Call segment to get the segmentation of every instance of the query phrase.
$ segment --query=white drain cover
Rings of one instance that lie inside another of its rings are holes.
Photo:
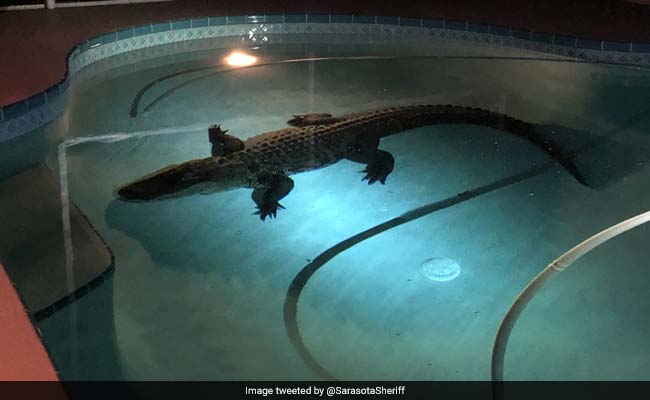
[[[435,258],[430,258],[423,262],[420,267],[420,271],[423,276],[433,281],[443,282],[452,280],[459,276],[460,272],[460,265],[455,261],[448,258]]]

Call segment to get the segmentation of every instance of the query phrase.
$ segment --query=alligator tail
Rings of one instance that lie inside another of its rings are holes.
[[[446,124],[465,124],[482,126],[504,131],[523,138],[527,140],[542,150],[555,160],[582,185],[590,187],[585,178],[573,161],[573,155],[563,150],[563,146],[556,143],[544,125],[533,124],[496,112],[484,109],[449,105],[406,106],[397,112],[405,113],[411,117],[395,129],[389,129],[384,136],[394,134],[401,130],[427,125]],[[557,127],[561,132],[563,127]]]

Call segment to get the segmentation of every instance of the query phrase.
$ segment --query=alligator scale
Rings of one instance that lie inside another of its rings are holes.
[[[212,145],[212,157],[192,160],[163,168],[126,185],[120,188],[117,193],[122,200],[133,201],[149,201],[198,194],[214,193],[239,188],[253,188],[252,198],[257,206],[260,218],[275,217],[278,209],[284,207],[278,202],[292,190],[293,182],[289,175],[324,167],[345,159],[365,164],[364,178],[370,184],[377,182],[384,184],[394,165],[394,159],[391,154],[378,148],[381,138],[418,127],[439,124],[472,124],[498,129],[527,139],[556,160],[580,183],[585,184],[576,167],[567,155],[562,153],[559,146],[540,132],[537,125],[484,109],[445,105],[419,105],[383,109],[367,112],[349,114],[337,117],[327,114],[296,115],[288,123],[290,127],[257,135],[244,141],[229,135],[217,125],[209,128],[209,139]]]

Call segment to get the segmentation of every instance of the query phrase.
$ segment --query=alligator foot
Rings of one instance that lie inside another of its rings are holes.
[[[366,174],[361,180],[368,180],[368,184],[372,184],[378,181],[384,184],[388,175],[392,172],[394,165],[394,158],[390,153],[377,149],[380,142],[380,136],[371,132],[359,135],[351,146],[349,146],[346,158],[351,161],[366,164],[366,168],[362,172]]]
[[[260,219],[264,221],[267,216],[271,218],[275,218],[278,210],[286,208],[280,204],[279,200],[286,196],[293,188],[294,184],[293,180],[284,175],[276,175],[266,174],[258,178],[258,185],[254,190],[251,197],[256,204],[258,210],[254,214],[260,216]]]
[[[366,167],[362,172],[366,174],[361,180],[368,180],[368,184],[372,184],[378,181],[384,184],[388,176],[392,171],[394,166],[394,157],[389,153],[381,150],[377,150],[373,158],[368,163]]]
[[[255,212],[254,215],[259,215],[260,219],[264,221],[267,216],[271,219],[275,218],[277,213],[277,209],[286,209],[280,203],[276,201],[277,202],[268,202],[258,206],[258,211]]]

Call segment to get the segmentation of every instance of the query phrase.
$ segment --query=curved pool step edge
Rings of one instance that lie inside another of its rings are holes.
[[[71,205],[83,219],[99,240],[104,246],[110,257],[110,263],[103,272],[84,285],[78,288],[69,294],[61,298],[52,304],[37,311],[31,313],[32,317],[35,321],[39,322],[49,317],[79,299],[83,297],[106,281],[115,270],[115,257],[111,248],[101,234],[97,230],[88,218],[74,202],[70,201]]]
[[[68,295],[61,298],[51,305],[32,313],[31,314],[35,321],[39,322],[45,319],[81,298],[99,286],[108,279],[115,269],[115,265],[113,253],[111,251],[111,262],[108,268],[102,273],[85,285],[80,287]],[[110,252],[110,248],[107,245],[107,247]]]
[[[50,168],[44,163],[38,163],[4,181],[0,188],[0,220],[4,221],[0,228],[0,256],[5,267],[5,271],[18,292],[25,307],[35,320],[42,320],[87,294],[107,279],[114,269],[115,259],[112,250],[87,217],[72,200],[61,194],[61,184]]]

